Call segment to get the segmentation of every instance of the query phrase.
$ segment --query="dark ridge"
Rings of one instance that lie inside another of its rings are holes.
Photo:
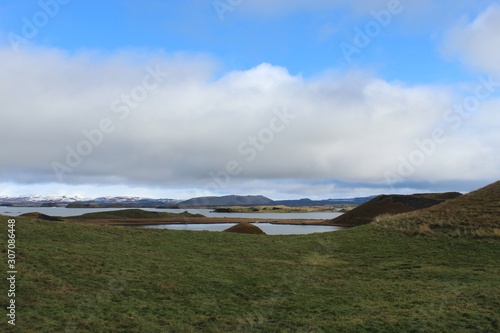
[[[328,221],[328,223],[338,225],[351,227],[371,223],[375,217],[382,215],[388,214],[392,215],[409,212],[435,206],[447,200],[446,198],[456,198],[461,193],[451,192],[449,193],[437,193],[425,194],[403,195],[380,195],[369,201],[353,209],[334,219]]]
[[[339,199],[313,200],[306,198],[294,200],[281,200],[275,201],[274,205],[281,205],[294,207],[309,206],[316,206],[339,205],[360,205],[374,198],[376,196],[370,196],[368,197],[362,197]]]
[[[41,220],[48,221],[63,221],[60,217],[56,217],[36,212],[31,212],[33,213],[26,213],[19,216],[23,217],[27,217],[34,218]]]
[[[219,197],[214,196],[208,197],[203,197],[193,198],[182,202],[178,204],[179,206],[190,207],[201,207],[224,206],[248,206],[269,205],[273,205],[274,201],[266,197],[260,195],[254,196],[250,195],[248,196],[231,195],[227,196],[223,196]]]
[[[431,207],[401,215],[380,217],[375,223],[377,225],[416,234],[435,234],[439,233],[453,236],[500,237],[500,180],[480,189]]]

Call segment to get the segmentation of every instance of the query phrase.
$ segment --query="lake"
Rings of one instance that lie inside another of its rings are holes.
[[[267,219],[312,219],[323,220],[332,219],[343,214],[338,212],[322,212],[300,213],[213,213],[211,209],[168,209],[142,208],[141,209],[149,211],[180,213],[187,211],[193,214],[201,214],[208,217],[219,217],[240,218]],[[75,216],[87,213],[122,210],[119,208],[76,208],[54,207],[0,207],[0,215],[17,216],[26,213],[37,212],[52,216],[58,216],[62,217]]]
[[[307,234],[321,232],[328,232],[341,230],[345,229],[341,227],[329,226],[307,225],[274,224],[268,223],[252,223],[257,226],[267,234],[270,235],[280,235],[303,234]],[[144,226],[144,228],[158,229],[179,230],[209,231],[222,231],[236,225],[236,223],[216,223],[214,224],[179,224],[157,225]]]
[[[256,222],[262,219],[294,219],[301,220],[310,219],[323,220],[332,219],[343,214],[336,212],[287,213],[213,213],[211,209],[168,209],[140,208],[149,211],[180,213],[187,211],[193,214],[201,214],[208,217],[226,218],[248,218],[255,219]],[[33,212],[37,212],[52,216],[66,217],[98,212],[113,211],[126,209],[114,208],[76,208],[54,207],[0,207],[0,214],[10,216],[18,216],[22,214]],[[303,225],[257,223],[255,224],[267,234],[271,235],[304,234],[342,230],[344,228],[331,226]],[[236,224],[234,223],[213,223],[211,224],[179,224],[157,225],[144,226],[148,228],[176,230],[222,231]]]

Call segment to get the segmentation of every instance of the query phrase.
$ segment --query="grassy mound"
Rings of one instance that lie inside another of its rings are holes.
[[[48,215],[36,212],[31,212],[33,213],[26,213],[19,216],[23,217],[32,218],[40,220],[49,221],[63,221],[62,218]]]
[[[109,219],[107,220],[116,219],[157,219],[161,218],[184,217],[204,217],[200,214],[191,214],[187,212],[179,213],[180,214],[175,213],[159,212],[151,211],[147,211],[140,209],[123,209],[125,210],[108,211],[104,212],[88,213],[77,216],[68,217],[67,220],[81,220],[104,219]]]
[[[396,216],[381,216],[374,221],[376,225],[399,230],[411,233],[421,233],[432,234],[441,233],[453,236],[462,236],[466,235],[480,237],[500,237],[500,180],[481,189],[426,209]]]
[[[447,193],[425,194],[403,195],[380,195],[369,201],[355,208],[336,218],[328,221],[332,224],[351,227],[371,223],[375,217],[386,214],[397,214],[409,212],[433,206],[441,203],[446,200],[460,196],[462,194],[455,192]]]
[[[258,227],[250,223],[247,223],[243,222],[245,223],[240,223],[229,228],[223,231],[226,232],[236,233],[245,234],[265,234],[265,232],[263,231]]]

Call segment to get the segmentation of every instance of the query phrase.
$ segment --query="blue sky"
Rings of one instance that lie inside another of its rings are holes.
[[[482,81],[496,82],[500,72],[498,63],[500,6],[497,1],[356,1],[324,0],[304,1],[264,0],[117,1],[42,0],[38,1],[0,1],[0,57],[2,61],[0,108],[3,118],[1,137],[3,143],[16,138],[12,147],[5,147],[6,160],[0,164],[0,195],[28,194],[131,195],[184,198],[212,194],[264,194],[276,199],[304,197],[320,198],[366,195],[388,192],[451,190],[468,191],[498,179],[500,137],[492,125],[499,123],[497,84],[465,115],[447,113],[457,105],[476,98],[475,92]],[[125,116],[109,106],[121,96],[135,92],[148,79],[153,89]],[[99,127],[103,118],[111,121],[109,131],[93,143],[85,134]],[[68,165],[68,151],[81,149],[77,167]],[[437,143],[432,132],[440,128],[447,139]],[[25,123],[26,133],[12,131],[12,124]],[[165,77],[145,78],[157,69]],[[226,169],[230,161],[238,162],[232,173]],[[90,141],[90,152],[84,154],[84,141]],[[357,50],[346,58],[346,45]],[[406,173],[403,163],[411,163]],[[252,135],[259,140],[253,147]]]
[[[56,16],[49,21],[31,41],[36,45],[60,48],[69,52],[77,52],[83,50],[97,50],[108,53],[124,50],[205,53],[214,57],[221,63],[221,70],[244,70],[265,62],[286,67],[292,74],[315,75],[327,70],[346,70],[353,67],[360,67],[373,70],[389,80],[403,80],[409,83],[449,82],[462,79],[467,80],[471,73],[452,58],[447,60],[440,53],[440,44],[448,27],[437,24],[433,27],[406,21],[405,5],[408,1],[400,1],[401,14],[393,14],[389,26],[384,28],[361,53],[352,57],[352,63],[347,64],[339,44],[351,43],[356,34],[356,28],[364,29],[367,23],[374,20],[371,11],[380,12],[388,9],[381,3],[361,12],[347,6],[324,5],[324,9],[316,10],[306,7],[291,11],[278,9],[272,14],[259,13],[257,9],[248,8],[246,1],[232,7],[229,1],[185,1],[181,3],[172,1],[70,1],[66,4],[60,4],[54,0],[58,7]],[[40,3],[47,3],[47,8],[54,8],[51,0],[18,2],[6,1],[1,5],[3,32],[16,32],[22,36],[23,17],[33,23],[33,16],[44,8]],[[458,13],[449,22],[473,15],[485,5],[477,5],[470,12]],[[225,3],[229,7],[218,7]]]

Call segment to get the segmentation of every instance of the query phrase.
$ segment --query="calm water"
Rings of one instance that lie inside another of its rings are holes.
[[[208,217],[219,217],[242,218],[253,218],[257,220],[262,219],[316,219],[320,220],[331,219],[343,214],[342,213],[332,212],[293,213],[212,213],[210,209],[166,209],[142,208],[145,210],[152,211],[178,213],[186,211],[193,214],[201,214]],[[0,215],[17,216],[26,213],[33,212],[37,212],[53,216],[59,216],[63,217],[80,215],[86,213],[121,210],[116,208],[71,208],[49,207],[0,207]]]
[[[263,223],[253,223],[267,234],[270,235],[280,235],[303,234],[307,234],[321,232],[328,232],[341,230],[344,229],[340,227],[328,226],[302,225],[276,224]],[[145,226],[144,228],[177,230],[192,230],[199,231],[203,230],[210,231],[222,231],[235,225],[235,223],[219,223],[215,224],[186,224]]]
[[[179,224],[159,225],[155,225],[145,226],[142,228],[155,229],[160,229],[179,230],[183,230],[206,231],[222,231],[227,229],[237,224],[235,223],[214,223],[212,224]]]

